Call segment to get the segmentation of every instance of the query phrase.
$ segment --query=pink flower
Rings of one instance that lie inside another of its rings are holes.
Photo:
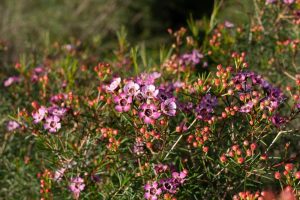
[[[124,87],[124,93],[125,93],[130,96],[134,96],[138,94],[140,87],[138,84],[132,81],[129,81]]]
[[[284,0],[282,1],[286,4],[290,4],[294,3],[294,0]]]
[[[54,180],[58,182],[60,182],[63,176],[66,169],[65,168],[61,168],[57,170],[56,170],[54,174]]]
[[[34,119],[34,123],[37,123],[41,121],[46,117],[47,113],[48,113],[47,108],[46,108],[43,106],[41,106],[38,110],[38,111],[32,114],[32,115]]]
[[[147,85],[143,87],[142,89],[142,93],[144,97],[144,98],[149,99],[156,98],[157,94],[158,96],[159,91],[160,90],[156,89],[154,85]]]
[[[161,103],[161,111],[165,114],[169,116],[175,116],[176,114],[176,108],[177,108],[174,98],[169,98],[171,99],[168,99]]]
[[[148,200],[157,200],[158,198],[158,196],[160,196],[162,192],[161,188],[158,188],[158,184],[157,182],[153,182],[152,184],[147,183],[144,187],[145,192],[146,190],[144,197]]]
[[[72,177],[71,182],[69,186],[70,191],[73,193],[75,199],[78,199],[81,191],[83,191],[85,187],[84,180],[80,177],[75,177],[77,178],[73,178]]]
[[[44,128],[50,132],[53,133],[53,132],[57,132],[61,127],[60,118],[56,116],[49,116],[51,117],[47,117],[46,120],[45,125],[44,123]]]
[[[55,106],[51,106],[53,107],[48,108],[48,112],[52,115],[59,117],[60,117],[64,116],[67,111],[67,110],[66,108],[62,108]]]
[[[129,111],[129,110],[131,106],[132,101],[132,97],[130,96],[128,96],[124,93],[123,93],[119,94],[120,95],[114,97],[114,103],[116,103],[116,104],[115,108],[117,112],[125,112]]]
[[[106,90],[109,92],[114,92],[119,86],[121,82],[121,78],[119,77],[116,78],[115,77],[109,86],[106,86]]]
[[[9,77],[5,82],[4,80],[4,86],[7,87],[8,87],[14,83],[19,82],[22,80],[20,78],[16,76],[11,76],[13,77]]]
[[[9,121],[7,125],[7,130],[9,131],[13,131],[21,126],[20,125],[18,122],[14,121]]]
[[[153,104],[149,104],[145,103],[141,105],[139,115],[140,118],[143,119],[146,124],[151,124],[149,123],[153,124],[155,120],[159,118],[160,117],[160,113],[156,111],[158,110],[157,109],[155,105]]]

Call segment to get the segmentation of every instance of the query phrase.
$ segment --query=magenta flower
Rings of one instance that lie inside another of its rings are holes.
[[[140,87],[138,84],[133,82],[134,81],[129,81],[124,87],[124,91],[127,95],[132,96],[134,96],[138,94]]]
[[[57,132],[61,127],[60,118],[56,116],[50,116],[46,118],[46,123],[45,121],[44,127],[45,129],[52,133],[55,132]]]
[[[235,25],[231,22],[226,20],[224,23],[224,26],[227,28],[233,28],[234,26]]]
[[[174,172],[173,171],[172,176],[176,181],[178,183],[183,184],[184,183],[186,179],[185,179],[187,175],[183,170],[182,172],[177,173],[179,172]]]
[[[147,85],[143,87],[142,88],[142,93],[144,97],[144,98],[149,99],[156,98],[157,94],[158,96],[159,91],[160,90],[156,89],[154,85]]]
[[[175,179],[173,178],[166,178],[168,179],[163,179],[160,181],[161,187],[162,185],[162,190],[166,192],[171,194],[175,194],[177,191],[177,189],[179,185]]]
[[[6,80],[4,82],[4,86],[7,87],[8,87],[14,83],[20,82],[22,80],[17,76],[13,76],[11,77],[10,77]]]
[[[9,131],[13,131],[20,127],[20,124],[18,122],[14,121],[9,121],[7,124],[7,130]]]
[[[165,114],[169,116],[174,116],[176,115],[176,111],[177,105],[176,107],[175,99],[173,98],[169,98],[171,99],[168,99],[161,103],[161,111]]]
[[[132,97],[130,96],[128,96],[124,93],[123,93],[119,94],[120,95],[114,97],[114,103],[118,104],[115,107],[116,111],[119,112],[125,112],[129,111],[129,110],[131,106],[132,101]]]
[[[157,200],[158,198],[162,193],[162,189],[160,188],[158,188],[158,183],[156,181],[151,184],[147,183],[144,187],[145,192],[144,197],[148,200]]]
[[[81,177],[75,177],[77,178],[73,178],[72,177],[71,182],[69,186],[70,191],[72,192],[75,199],[78,199],[80,195],[80,192],[84,190],[85,186],[84,181]]]
[[[156,111],[158,110],[157,109],[155,105],[153,104],[149,104],[145,103],[141,105],[139,115],[140,118],[143,119],[146,124],[151,124],[149,123],[153,124],[155,120],[159,118],[160,117],[160,113]]]
[[[114,78],[112,82],[111,81],[110,85],[106,86],[106,90],[109,92],[114,92],[119,86],[121,82],[121,78],[119,77],[115,78]]]
[[[136,82],[140,85],[147,85],[154,84],[155,80],[158,79],[161,75],[161,74],[157,72],[152,72],[154,73],[145,73],[139,74],[141,75],[136,78]]]
[[[38,110],[38,111],[33,113],[32,115],[34,119],[34,123],[37,123],[43,120],[46,116],[48,112],[47,108],[46,108],[43,106],[41,106]]]

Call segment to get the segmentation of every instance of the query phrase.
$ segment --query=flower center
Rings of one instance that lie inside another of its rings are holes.
[[[152,114],[152,110],[150,109],[146,109],[145,111],[145,115],[148,117],[150,117]]]
[[[121,106],[125,106],[127,104],[127,100],[126,99],[122,99],[121,101],[120,99],[120,104]]]

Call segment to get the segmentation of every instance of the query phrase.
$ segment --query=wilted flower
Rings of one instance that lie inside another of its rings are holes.
[[[169,98],[171,99],[168,99],[161,103],[161,111],[165,114],[169,116],[174,116],[176,115],[176,111],[177,105],[176,107],[175,99],[173,98]]]
[[[158,198],[158,196],[160,196],[162,192],[162,189],[160,188],[158,188],[158,184],[156,181],[151,184],[147,183],[144,187],[145,192],[146,190],[144,197],[148,200],[157,200]]]
[[[217,104],[217,99],[216,97],[211,95],[212,94],[206,94],[201,100],[200,104],[197,106],[195,110],[197,115],[197,118],[202,120],[206,120],[210,119],[211,115],[211,114],[214,110],[214,108]]]
[[[83,191],[85,187],[84,180],[80,177],[75,177],[77,178],[73,178],[72,177],[71,182],[69,186],[70,191],[73,193],[75,199],[78,199],[81,191]]]
[[[117,112],[125,112],[129,111],[129,110],[131,106],[132,101],[132,97],[130,96],[128,96],[124,93],[123,93],[119,94],[120,95],[114,97],[114,101],[116,104],[115,108]]]
[[[41,106],[37,111],[32,114],[32,115],[34,119],[34,123],[37,123],[43,120],[46,116],[48,112],[47,108],[46,108],[43,106]]]
[[[45,129],[52,133],[55,132],[57,132],[61,127],[60,118],[56,116],[50,116],[46,118],[46,123],[45,121],[44,127]]]
[[[8,122],[7,125],[7,129],[8,131],[12,131],[20,127],[20,124],[18,122],[14,121],[12,121],[12,120]]]
[[[149,104],[145,103],[141,105],[139,115],[140,118],[143,119],[146,124],[154,123],[154,120],[159,118],[160,117],[160,113],[156,111],[158,110],[157,109],[155,105],[153,104]]]
[[[285,118],[282,117],[277,114],[276,114],[271,117],[271,121],[275,126],[279,127],[286,122]]]

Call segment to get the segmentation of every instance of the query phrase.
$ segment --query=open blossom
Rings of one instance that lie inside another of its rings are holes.
[[[200,104],[197,106],[195,110],[197,115],[197,118],[203,120],[209,120],[211,117],[211,113],[213,113],[214,109],[214,108],[217,104],[217,99],[216,97],[211,95],[212,94],[206,94],[201,100]]]
[[[84,190],[85,186],[84,181],[81,177],[75,177],[77,178],[73,178],[72,177],[71,182],[69,186],[70,191],[73,193],[75,199],[78,199],[80,195],[80,192]]]
[[[226,20],[224,23],[225,27],[228,28],[233,28],[234,26],[235,25],[231,22]]]
[[[61,168],[57,170],[56,170],[54,174],[54,178],[53,179],[58,182],[60,182],[63,176],[66,169],[65,168]]]
[[[169,116],[174,116],[176,115],[176,111],[177,105],[176,107],[175,99],[173,98],[169,98],[171,99],[168,99],[161,103],[161,111],[165,114]]]
[[[162,186],[162,190],[166,192],[171,194],[175,194],[177,191],[177,189],[179,185],[177,181],[173,178],[169,178],[165,179],[162,179],[160,182],[160,183]]]
[[[49,114],[59,117],[61,117],[65,115],[67,111],[67,110],[66,108],[56,107],[58,106],[54,106],[49,108],[48,109]]]
[[[8,131],[12,131],[20,127],[20,124],[18,122],[14,121],[9,121],[7,124],[7,129]]]
[[[60,118],[56,116],[50,116],[46,118],[46,123],[45,121],[44,127],[45,129],[52,133],[55,132],[57,132],[61,127]]]
[[[125,93],[130,96],[136,96],[134,95],[138,94],[140,87],[138,84],[132,81],[129,81],[124,87],[124,93]]]
[[[162,193],[162,189],[158,187],[158,183],[157,182],[153,182],[152,184],[147,183],[144,187],[145,192],[144,197],[148,200],[157,200],[158,198]]]
[[[254,105],[252,101],[249,101],[249,102],[242,106],[239,111],[245,113],[249,113],[252,109]]]
[[[195,65],[199,63],[200,63],[200,59],[204,58],[203,57],[203,55],[198,52],[200,51],[196,50],[194,50],[189,54],[187,53],[182,55],[181,58],[181,62],[184,62],[182,63],[186,65],[190,64]]]
[[[156,111],[158,110],[157,109],[155,105],[153,104],[149,104],[145,103],[141,105],[139,115],[140,118],[143,119],[146,124],[154,123],[154,121],[160,117],[160,113]]]
[[[145,73],[139,74],[141,75],[136,78],[136,82],[140,85],[147,85],[154,84],[155,80],[158,79],[161,75],[161,74],[157,72],[152,72],[154,73]]]
[[[32,114],[34,121],[34,123],[37,123],[43,120],[46,116],[48,112],[47,108],[46,108],[43,106],[41,106],[37,111]]]
[[[119,86],[121,82],[121,78],[119,77],[115,78],[114,78],[112,82],[111,81],[110,85],[106,86],[106,90],[109,92],[114,92]]]
[[[187,174],[187,173],[183,171],[181,172],[173,172],[172,175],[173,179],[174,178],[177,183],[182,184],[185,182]]]
[[[147,85],[143,87],[142,88],[142,93],[144,97],[145,98],[147,99],[156,98],[157,94],[158,96],[159,91],[160,90],[156,89],[154,85]]]
[[[131,106],[132,101],[132,97],[131,96],[127,96],[125,93],[123,93],[119,94],[120,95],[114,97],[114,103],[116,104],[115,108],[117,112],[125,112],[129,111],[129,110]]]
[[[4,86],[7,87],[8,87],[14,83],[19,82],[22,80],[17,76],[13,76],[11,77],[10,77],[6,80],[4,82]]]

